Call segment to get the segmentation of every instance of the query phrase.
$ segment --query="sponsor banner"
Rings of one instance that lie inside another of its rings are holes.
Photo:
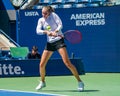
[[[71,14],[71,16],[70,20],[74,20],[75,21],[75,25],[78,26],[87,26],[100,25],[105,25],[105,13],[101,13],[100,11],[100,13],[96,12],[97,13],[85,13],[79,14],[81,13]]]
[[[31,76],[39,76],[39,64],[40,60],[2,60],[4,61],[0,61],[0,77],[16,77]],[[55,75],[53,76],[58,75],[71,75],[71,73],[66,67],[63,63],[61,59],[52,59],[54,60],[49,60],[48,64],[46,68],[46,75],[50,75],[48,76],[53,75],[51,76]],[[79,74],[85,74],[84,69],[83,62],[82,64],[81,59],[71,59],[71,62],[74,63],[74,64],[78,70]]]
[[[73,52],[75,55],[75,57],[81,57],[84,61],[84,63],[86,67],[86,71],[91,72],[91,70],[95,72],[99,70],[103,71],[108,70],[111,72],[118,72],[120,69],[120,59],[119,61],[120,53],[120,11],[119,13],[120,6],[113,6],[109,7],[103,6],[105,7],[87,8],[68,8],[62,9],[59,8],[54,11],[59,15],[61,19],[63,24],[63,28],[62,31],[64,32],[68,30],[79,30],[82,34],[82,41],[80,44],[72,45],[68,42],[66,42],[69,57]],[[19,24],[18,36],[17,34],[18,43],[22,46],[27,46],[31,49],[33,45],[37,45],[41,54],[44,49],[46,42],[46,37],[45,35],[41,36],[36,34],[36,28],[38,19],[42,16],[41,13],[41,9],[39,10],[19,10],[18,21],[21,22],[17,24]],[[56,51],[51,58],[61,58]],[[114,70],[110,69],[114,66]]]

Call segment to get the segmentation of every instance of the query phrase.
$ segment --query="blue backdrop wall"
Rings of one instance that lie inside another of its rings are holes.
[[[73,45],[66,41],[69,56],[71,56],[71,53],[74,53],[76,58],[82,57],[81,58],[83,59],[85,70],[88,72],[120,72],[120,59],[119,61],[120,55],[120,11],[119,13],[120,6],[114,6],[110,7],[106,7],[88,8],[81,8],[57,9],[55,10],[62,20],[63,24],[63,32],[64,32],[71,29],[79,30],[82,34],[82,42],[79,44]],[[36,32],[36,28],[38,19],[41,17],[41,10],[19,10],[21,11],[17,12],[18,17],[17,34],[17,42],[22,46],[28,46],[30,50],[31,49],[33,45],[37,45],[39,48],[40,53],[42,54],[42,52],[46,43],[46,36],[44,35],[37,35]],[[55,52],[52,57],[53,58],[60,58],[59,53]]]

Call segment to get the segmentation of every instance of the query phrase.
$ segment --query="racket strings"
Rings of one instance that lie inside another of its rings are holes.
[[[69,32],[65,34],[65,37],[70,43],[75,44],[79,43],[82,39],[82,37],[81,33],[76,30],[72,31],[69,31]]]

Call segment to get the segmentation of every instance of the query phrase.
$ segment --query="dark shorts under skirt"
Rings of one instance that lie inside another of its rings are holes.
[[[48,41],[45,47],[45,50],[52,51],[56,51],[61,48],[66,47],[65,42],[64,44],[64,39],[63,38],[59,40],[52,43],[48,43]]]

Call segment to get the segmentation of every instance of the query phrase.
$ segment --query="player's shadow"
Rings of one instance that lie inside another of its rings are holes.
[[[52,89],[54,90],[41,90],[39,91],[46,92],[80,92],[77,90],[56,90]],[[101,90],[83,90],[85,91],[80,91],[83,92],[97,92]]]

